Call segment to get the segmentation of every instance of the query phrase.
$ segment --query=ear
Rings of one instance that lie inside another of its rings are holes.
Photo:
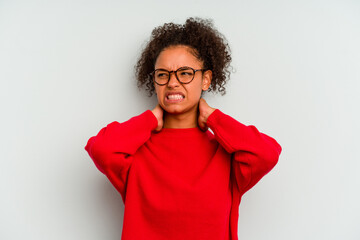
[[[202,90],[204,91],[208,90],[208,89],[210,86],[212,79],[212,71],[210,70],[208,70],[204,72],[203,75]]]

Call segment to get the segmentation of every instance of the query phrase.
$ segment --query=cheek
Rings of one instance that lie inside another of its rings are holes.
[[[198,100],[200,99],[202,91],[202,86],[200,82],[199,84],[198,84],[191,89],[192,94],[191,94],[193,99]]]
[[[162,93],[161,92],[158,86],[155,85],[155,93],[157,97],[158,98],[160,97],[158,96]]]
[[[156,86],[155,89],[155,91],[158,103],[162,106],[163,106],[162,101],[163,103],[163,93],[162,89]]]

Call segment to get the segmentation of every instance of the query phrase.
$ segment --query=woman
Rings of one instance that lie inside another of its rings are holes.
[[[148,110],[141,114],[123,123],[113,122],[104,127],[96,136],[90,138],[85,148],[100,171],[105,174],[120,193],[125,205],[122,240],[202,239],[227,240],[237,239],[238,212],[241,196],[253,186],[276,165],[282,148],[273,138],[259,132],[253,125],[246,126],[217,109],[210,107],[201,96],[203,91],[214,91],[225,92],[224,85],[229,74],[230,51],[224,37],[214,29],[210,21],[189,18],[184,25],[166,24],[153,30],[151,38],[135,67],[139,86],[146,86],[150,94],[156,92],[158,104],[152,111]]]

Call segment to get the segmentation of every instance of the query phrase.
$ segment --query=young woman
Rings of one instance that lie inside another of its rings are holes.
[[[224,84],[229,75],[230,51],[224,37],[215,29],[210,21],[190,18],[182,25],[170,23],[154,29],[150,40],[143,52],[136,66],[136,70],[139,86],[146,86],[150,94],[156,93],[158,104],[152,111],[148,110],[122,123],[114,121],[105,127],[95,136],[90,138],[85,148],[100,171],[107,177],[120,193],[125,205],[122,240],[175,240],[179,239],[237,240],[238,212],[241,196],[252,187],[276,165],[282,148],[274,139],[259,131],[252,125],[246,126],[217,109],[210,107],[202,97],[202,91],[217,91],[224,93]]]

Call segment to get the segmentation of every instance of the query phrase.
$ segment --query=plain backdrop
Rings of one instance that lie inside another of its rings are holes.
[[[275,138],[283,148],[278,165],[244,196],[240,205],[239,238],[249,240],[360,239],[360,163],[359,143],[360,63],[360,2],[356,0],[305,0],[291,1],[279,0],[195,1],[186,0],[174,2],[168,1],[63,0],[59,1],[23,0],[0,0],[0,105],[1,109],[0,140],[0,240],[19,239],[115,240],[121,237],[124,206],[120,195],[97,169],[84,149],[88,139],[113,120],[121,122],[156,106],[155,97],[148,98],[146,92],[137,90],[134,74],[134,65],[153,28],[168,22],[183,23],[187,17],[195,16],[213,19],[215,27],[226,36],[232,50],[233,71],[224,96],[206,93],[205,97],[210,105],[219,109],[247,125],[254,125],[261,131]]]

